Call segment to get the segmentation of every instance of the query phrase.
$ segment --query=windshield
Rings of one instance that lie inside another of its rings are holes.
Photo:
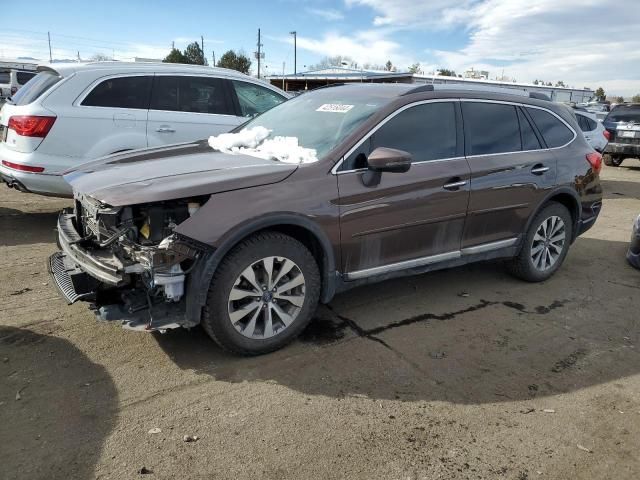
[[[635,122],[640,123],[640,106],[635,105],[631,106],[623,106],[616,106],[608,115],[605,120],[609,122]]]
[[[389,96],[389,92],[381,93],[368,88],[344,87],[329,87],[303,94],[275,107],[243,125],[243,129],[252,129],[256,127],[265,127],[269,132],[267,138],[283,137],[296,138],[299,146],[314,150],[319,160],[342,141],[369,117],[394,98]]]
[[[30,80],[11,97],[12,103],[16,105],[25,105],[31,103],[36,100],[51,87],[62,78],[50,72],[40,72]]]

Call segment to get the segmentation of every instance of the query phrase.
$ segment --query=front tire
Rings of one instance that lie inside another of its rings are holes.
[[[525,235],[522,247],[518,255],[506,263],[511,274],[523,280],[531,282],[540,282],[548,279],[560,268],[568,252],[573,233],[573,224],[571,215],[566,207],[558,203],[553,202],[544,207],[533,219],[528,230]]]
[[[297,337],[309,323],[318,303],[321,286],[319,270],[315,259],[303,244],[291,237],[277,232],[265,232],[253,236],[237,245],[221,262],[212,280],[203,314],[202,324],[205,330],[224,350],[243,355],[257,355],[270,352],[283,347]]]

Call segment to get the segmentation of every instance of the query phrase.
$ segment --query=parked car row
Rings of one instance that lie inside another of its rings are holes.
[[[268,84],[232,70],[187,65],[110,62],[84,64],[57,64],[40,67],[38,75],[8,100],[0,113],[0,173],[7,184],[20,190],[50,195],[71,196],[71,187],[62,177],[63,172],[89,160],[115,153],[149,147],[199,140],[213,134],[225,132],[289,98],[286,93]]]
[[[626,158],[640,158],[640,104],[620,104],[615,106],[603,121],[603,125],[609,133],[610,137],[610,141],[605,150],[604,161],[607,165],[616,167],[621,165]]]
[[[505,259],[510,272],[525,281],[538,282],[549,278],[560,268],[574,239],[594,225],[603,200],[599,177],[602,157],[586,141],[572,112],[565,106],[522,94],[450,88],[441,85],[355,84],[313,90],[272,108],[224,137],[114,155],[79,167],[65,176],[75,192],[75,208],[62,213],[57,221],[60,250],[49,259],[54,282],[68,302],[90,301],[102,320],[118,320],[135,329],[156,330],[201,325],[216,342],[229,351],[250,355],[272,351],[292,341],[309,323],[319,302],[328,303],[335,293],[364,283],[491,259]],[[275,144],[304,149],[308,162],[296,163],[286,150],[273,149]]]

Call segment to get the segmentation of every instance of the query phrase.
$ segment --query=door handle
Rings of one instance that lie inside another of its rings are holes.
[[[454,191],[459,189],[467,184],[467,180],[461,180],[458,178],[454,178],[453,181],[449,182],[442,186],[446,190]]]
[[[168,127],[161,127],[157,129],[156,132],[163,133],[171,133],[175,132],[175,129],[172,129]]]
[[[547,167],[541,164],[537,164],[531,169],[531,173],[535,174],[536,175],[541,175],[548,171],[549,171],[549,167]]]

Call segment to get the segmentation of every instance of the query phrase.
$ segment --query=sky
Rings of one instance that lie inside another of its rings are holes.
[[[287,0],[181,1],[110,0],[106,2],[31,0],[28,4],[29,15],[4,15],[0,35],[0,58],[26,56],[49,60],[47,32],[51,32],[53,58],[75,58],[78,51],[83,59],[99,54],[127,61],[135,57],[164,58],[174,42],[179,49],[204,36],[205,53],[211,63],[214,51],[217,58],[228,49],[241,50],[251,56],[256,49],[257,29],[261,29],[265,55],[262,74],[275,74],[294,71],[293,31],[297,31],[297,71],[303,71],[327,56],[347,55],[361,66],[365,64],[384,65],[389,59],[401,72],[416,62],[426,74],[443,67],[461,73],[470,68],[490,71],[490,78],[504,75],[521,82],[531,82],[536,79],[554,83],[560,79],[570,86],[596,88],[602,86],[608,94],[628,96],[640,94],[640,0]]]

